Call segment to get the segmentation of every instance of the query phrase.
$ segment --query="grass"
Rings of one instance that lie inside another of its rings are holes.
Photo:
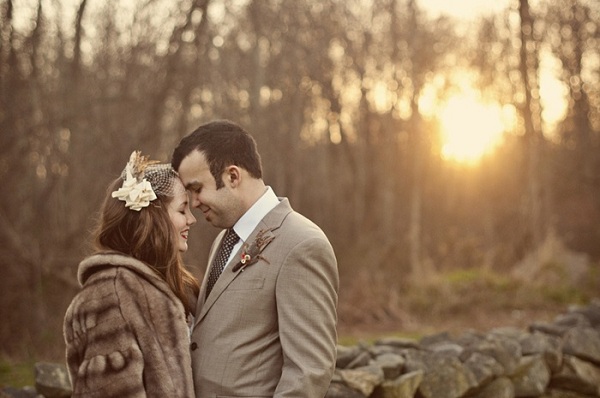
[[[34,365],[35,361],[32,360],[28,361],[16,361],[3,357],[0,360],[0,388],[9,387],[7,386],[18,388],[28,386],[32,386],[35,384],[34,369]]]
[[[357,295],[346,294],[344,304],[341,308],[338,329],[340,345],[351,345],[361,341],[369,343],[386,336],[419,339],[424,336],[442,332],[461,334],[468,330],[486,331],[498,327],[513,327],[525,329],[534,322],[546,322],[567,311],[571,305],[584,305],[596,297],[600,271],[590,273],[584,283],[574,284],[564,277],[535,280],[527,282],[512,277],[507,273],[476,269],[460,269],[438,274],[423,283],[408,283],[404,286],[396,288],[376,283],[359,275],[356,285],[362,288]]]
[[[419,341],[418,340],[425,336],[421,333],[415,332],[401,332],[379,333],[375,331],[367,332],[356,335],[342,335],[338,336],[338,345],[349,346],[357,345],[363,343],[370,345],[374,343],[378,340],[385,338],[396,338]]]

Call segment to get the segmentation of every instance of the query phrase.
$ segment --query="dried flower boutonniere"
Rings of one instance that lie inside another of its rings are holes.
[[[259,231],[259,232],[254,240],[251,244],[245,243],[242,248],[241,258],[239,262],[232,268],[232,272],[236,272],[241,269],[243,270],[247,267],[255,263],[260,259],[261,259],[270,264],[269,261],[260,254],[263,250],[276,236],[271,235],[265,236],[266,233],[271,231],[270,227],[269,229]]]

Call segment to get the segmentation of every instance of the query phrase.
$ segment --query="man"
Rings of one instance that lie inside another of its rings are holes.
[[[292,209],[286,198],[280,198],[263,182],[261,161],[253,138],[241,127],[229,121],[214,121],[201,126],[182,140],[173,153],[172,163],[191,195],[192,206],[201,210],[206,220],[214,226],[224,229],[215,240],[209,254],[209,264],[200,291],[191,339],[192,360],[195,389],[198,398],[212,398],[217,396],[318,398],[325,396],[335,367],[336,353],[337,296],[339,281],[336,258],[328,240],[319,227]],[[229,243],[234,244],[231,254],[220,252]],[[224,266],[220,275],[217,269]]]

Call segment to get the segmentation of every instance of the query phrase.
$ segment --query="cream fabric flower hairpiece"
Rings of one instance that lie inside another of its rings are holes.
[[[134,151],[131,155],[125,169],[125,177],[122,187],[117,190],[112,192],[112,197],[125,202],[125,206],[132,210],[139,211],[149,205],[151,201],[155,200],[157,197],[149,181],[144,178],[144,172],[147,166],[159,162],[150,161],[145,157],[141,155],[141,151]]]

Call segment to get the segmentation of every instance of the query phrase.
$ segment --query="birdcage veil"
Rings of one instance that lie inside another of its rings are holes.
[[[156,195],[172,197],[175,193],[175,186],[181,184],[176,184],[177,179],[179,178],[178,173],[174,170],[170,164],[152,164],[147,166],[137,178],[138,180],[145,179],[149,182]],[[126,179],[126,170],[122,171],[121,178]]]

